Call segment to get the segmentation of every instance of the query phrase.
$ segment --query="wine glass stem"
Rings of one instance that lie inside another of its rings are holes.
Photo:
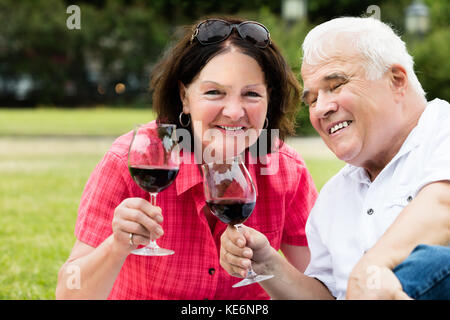
[[[257,276],[256,272],[254,271],[251,264],[250,263],[249,269],[248,267],[247,272],[248,270],[246,278],[249,279],[253,278]],[[238,232],[241,232],[240,228],[241,229],[243,225],[242,223],[240,224],[236,224],[234,225]]]
[[[150,196],[150,203],[154,206],[156,206],[156,198],[158,193],[149,192]],[[156,240],[151,240],[149,244],[146,246],[155,249],[159,248],[159,247],[156,242]]]
[[[156,206],[156,198],[158,193],[149,192],[150,196],[150,203],[154,206]]]

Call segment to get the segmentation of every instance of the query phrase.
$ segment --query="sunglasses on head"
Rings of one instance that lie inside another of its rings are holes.
[[[259,48],[265,48],[271,44],[270,34],[267,28],[263,25],[257,22],[251,21],[247,21],[237,24],[232,24],[226,21],[218,19],[208,19],[198,24],[191,38],[191,44],[196,37],[200,44],[205,45],[213,44],[221,42],[227,39],[232,32],[233,28],[235,28],[241,38],[253,44]]]

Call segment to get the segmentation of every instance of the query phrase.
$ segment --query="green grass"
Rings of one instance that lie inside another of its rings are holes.
[[[135,109],[98,107],[89,109],[64,109],[48,108],[26,109],[0,109],[0,136],[5,135],[117,135],[128,131],[133,128],[136,124],[145,123],[155,118],[154,112],[150,109]]]
[[[35,139],[9,139],[1,138],[0,143],[2,150],[23,150],[16,153],[1,154],[0,161],[0,213],[0,286],[0,299],[53,299],[58,269],[67,258],[74,241],[73,231],[78,204],[84,184],[93,168],[102,155],[101,149],[93,150],[92,141],[86,141],[86,151],[72,150],[69,141],[62,140],[58,142]],[[37,151],[32,151],[37,144]],[[79,147],[83,142],[78,141]],[[23,151],[29,149],[29,153]]]
[[[345,163],[336,159],[320,158],[313,158],[305,157],[305,161],[308,169],[312,176],[315,184],[319,191],[327,181],[334,175],[343,167]]]
[[[149,121],[152,114],[147,110],[129,110],[105,109],[88,111],[84,110],[69,110],[44,109],[36,111],[14,111],[0,110],[0,212],[0,299],[54,299],[54,294],[58,270],[67,258],[75,240],[73,233],[79,201],[85,184],[95,165],[101,158],[116,136],[131,129],[136,120]],[[338,170],[342,167],[342,163],[334,159],[305,156],[305,160],[318,189]],[[86,135],[91,137],[66,137],[70,135]],[[48,137],[44,135],[63,135],[63,137]],[[2,124],[8,124],[8,130]],[[99,135],[109,135],[103,138]]]

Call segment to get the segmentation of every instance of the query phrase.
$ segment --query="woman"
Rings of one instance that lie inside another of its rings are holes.
[[[268,30],[259,23],[226,18],[207,20],[186,30],[185,34],[156,66],[152,79],[153,95],[153,106],[157,113],[157,120],[166,123],[173,123],[191,133],[192,141],[184,140],[183,161],[175,182],[158,195],[157,207],[150,204],[148,194],[140,189],[130,177],[127,166],[128,148],[132,138],[131,132],[118,138],[89,178],[81,200],[75,231],[77,239],[69,259],[60,270],[56,298],[100,299],[269,299],[268,295],[257,284],[236,289],[231,286],[239,280],[229,275],[219,266],[220,237],[226,226],[212,215],[205,205],[200,167],[207,150],[214,150],[210,155],[217,156],[230,151],[236,153],[244,152],[248,167],[257,189],[257,202],[252,215],[245,224],[265,233],[274,248],[281,249],[286,257],[303,272],[310,258],[304,231],[307,216],[318,194],[302,159],[295,151],[280,141],[293,131],[293,120],[299,101],[300,86],[271,39]],[[159,246],[175,250],[175,255],[160,257],[145,257],[129,254],[140,245],[146,245],[150,239],[158,239]],[[67,284],[74,275],[73,270],[80,270],[78,290],[71,290]],[[249,151],[256,144],[260,150],[252,155]],[[213,140],[208,135],[212,130],[216,136]],[[267,135],[261,135],[262,129],[267,129]],[[264,136],[268,143],[259,143]]]

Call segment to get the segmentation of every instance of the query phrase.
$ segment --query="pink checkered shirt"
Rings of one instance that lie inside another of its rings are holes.
[[[108,299],[268,299],[269,297],[258,284],[237,288],[231,286],[240,280],[228,274],[219,264],[220,236],[227,226],[218,220],[212,232],[203,211],[205,204],[201,174],[198,165],[192,164],[182,163],[176,180],[170,187],[158,194],[157,205],[161,207],[164,218],[163,227],[165,233],[158,241],[159,246],[175,250],[175,255],[160,257],[128,256],[113,286]],[[304,229],[308,215],[317,197],[317,192],[311,177],[299,155],[285,144],[279,151],[279,172],[274,175],[260,175],[261,163],[247,165],[257,189],[257,201],[254,211],[245,224],[258,230],[266,235],[274,248],[279,250],[281,243],[306,247],[307,243]],[[117,139],[90,176],[81,199],[74,235],[81,241],[91,246],[96,247],[112,234],[112,221],[115,208],[125,199],[131,197],[141,197],[149,200],[149,195],[138,187],[130,176],[127,165],[128,148],[132,138],[132,131]]]

